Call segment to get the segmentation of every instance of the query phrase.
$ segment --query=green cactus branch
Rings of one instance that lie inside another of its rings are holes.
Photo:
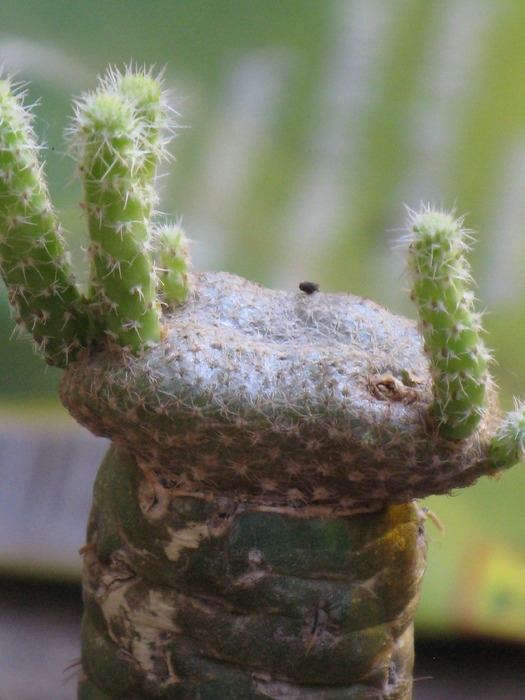
[[[121,71],[110,69],[95,91],[78,98],[68,139],[82,179],[89,236],[90,280],[86,291],[78,290],[43,177],[29,111],[9,80],[0,81],[0,269],[17,322],[30,332],[48,362],[64,368],[60,391],[63,404],[82,425],[113,442],[97,478],[84,552],[84,614],[79,698],[162,697],[376,698],[409,700],[412,686],[413,620],[426,561],[425,512],[414,499],[451,491],[512,465],[524,457],[525,405],[502,416],[473,297],[468,262],[469,236],[460,218],[426,207],[410,216],[405,244],[412,297],[418,309],[419,327],[370,301],[347,294],[297,293],[269,290],[227,273],[188,273],[188,242],[180,227],[164,221],[157,213],[156,168],[168,152],[171,111],[160,79],[147,69]]]
[[[525,403],[516,401],[516,406],[514,410],[507,413],[502,421],[490,446],[490,456],[494,464],[501,468],[506,467],[510,467],[519,462],[523,462],[525,455]]]
[[[134,350],[159,341],[161,330],[159,307],[156,300],[155,281],[150,246],[150,197],[142,181],[142,154],[136,133],[141,128],[131,104],[117,95],[103,91],[85,96],[77,105],[76,111],[78,158],[84,186],[85,208],[91,242],[89,250],[91,258],[91,287],[98,320],[115,341]]]
[[[171,116],[175,111],[170,108],[167,92],[162,89],[161,76],[153,77],[151,70],[137,73],[130,68],[123,74],[115,70],[108,71],[108,76],[103,84],[103,89],[110,92],[114,90],[133,105],[139,127],[136,136],[141,154],[140,164],[137,169],[137,174],[145,187],[154,183],[158,162],[171,158],[168,147],[174,126]],[[151,193],[154,199],[157,195],[156,190],[152,188]]]
[[[451,439],[466,438],[473,432],[481,419],[488,377],[487,366],[490,356],[481,339],[481,317],[473,309],[473,294],[468,287],[471,281],[469,266],[464,254],[469,250],[468,233],[462,226],[462,220],[440,211],[429,208],[411,215],[409,225],[407,267],[412,283],[411,297],[417,306],[420,322],[420,328],[430,360],[434,385],[434,410],[441,435]]]
[[[78,289],[75,283],[57,218],[50,201],[41,165],[38,161],[38,148],[31,125],[32,117],[30,111],[23,106],[23,93],[14,91],[10,80],[1,80],[0,88],[0,269],[18,325],[31,333],[37,346],[45,355],[48,362],[63,367],[74,357],[77,350],[86,343],[89,330],[89,321]]]
[[[153,238],[153,252],[154,260],[157,266],[156,270],[157,274],[159,299],[166,306],[175,306],[185,300],[189,291],[188,282],[187,261],[189,257],[189,242],[183,230],[178,226],[167,224],[155,228]]]

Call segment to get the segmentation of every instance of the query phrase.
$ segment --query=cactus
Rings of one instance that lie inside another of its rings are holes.
[[[493,462],[499,466],[504,467],[509,467],[521,461],[524,461],[525,439],[525,404],[520,402],[516,402],[515,410],[508,412],[502,421],[490,445],[490,455]]]
[[[5,282],[17,323],[31,333],[38,348],[43,351],[49,364],[65,366],[87,339],[89,327],[89,320],[82,306],[80,293],[74,281],[57,218],[52,208],[42,170],[37,158],[38,149],[31,125],[31,114],[22,104],[23,92],[13,92],[11,81],[5,79],[0,82],[0,214],[1,218],[0,245],[0,272]]]
[[[302,294],[269,290],[227,273],[188,273],[185,237],[179,227],[155,221],[155,167],[166,150],[168,108],[160,83],[147,70],[110,71],[96,91],[76,101],[72,151],[80,165],[91,244],[91,280],[83,295],[74,284],[38,165],[29,114],[7,80],[2,83],[0,124],[2,273],[15,310],[49,360],[64,367],[60,390],[63,403],[81,424],[113,441],[96,479],[84,553],[84,613],[79,698],[411,698],[413,656],[413,619],[425,566],[424,510],[413,499],[450,491],[508,467],[523,456],[525,415],[522,406],[502,417],[468,284],[467,239],[460,220],[429,208],[411,216],[406,246],[413,297],[419,309],[421,337],[413,322],[395,315],[370,301],[347,294],[323,294],[312,284]]]
[[[157,288],[160,300],[166,305],[174,304],[176,305],[184,301],[188,293],[188,262],[189,256],[188,249],[189,243],[184,232],[179,226],[163,225],[155,229],[153,238],[154,244],[153,253],[157,266],[157,277],[158,281]]]
[[[144,180],[149,179],[149,161],[143,162],[142,133],[142,118],[137,114],[132,101],[103,89],[87,96],[77,103],[76,112],[78,158],[82,174],[85,196],[85,207],[91,241],[91,285],[96,316],[114,340],[135,350],[160,340],[161,328],[150,247],[151,230],[151,196]]]
[[[440,432],[445,437],[456,439],[468,437],[480,422],[484,403],[489,355],[480,338],[481,327],[480,316],[473,309],[473,294],[467,287],[471,279],[469,268],[465,255],[469,248],[467,232],[462,226],[462,219],[454,220],[452,215],[429,209],[411,215],[409,223],[410,234],[407,261],[407,268],[413,282],[411,297],[417,305],[421,330],[430,359],[434,383],[434,409]]]

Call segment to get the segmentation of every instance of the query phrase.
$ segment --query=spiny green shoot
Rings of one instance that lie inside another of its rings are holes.
[[[152,77],[151,71],[135,72],[128,70],[123,74],[113,73],[115,88],[120,95],[134,106],[136,118],[140,124],[139,135],[142,147],[142,169],[144,182],[153,182],[158,162],[163,159],[168,159],[170,155],[167,147],[172,135],[174,125],[170,117],[173,112],[168,105],[166,93],[163,89],[160,76]],[[111,82],[107,88],[111,90]]]
[[[105,94],[117,94],[132,106],[136,123],[135,135],[137,151],[137,159],[135,174],[151,199],[151,217],[159,195],[154,186],[158,163],[171,157],[167,147],[172,137],[175,124],[173,117],[175,113],[168,103],[167,92],[163,89],[162,74],[153,77],[153,69],[142,68],[135,70],[130,66],[122,73],[114,68],[109,70],[100,83]]]
[[[160,313],[155,291],[155,279],[150,249],[151,195],[143,180],[144,154],[142,144],[143,124],[137,117],[134,105],[118,94],[102,89],[86,95],[77,102],[74,129],[70,130],[74,137],[74,152],[79,162],[84,188],[84,202],[91,242],[91,288],[95,303],[93,308],[99,321],[104,325],[107,334],[119,343],[135,351],[159,341],[161,333]]]
[[[157,267],[158,293],[161,302],[167,305],[178,304],[185,300],[188,293],[188,262],[189,258],[188,247],[188,241],[180,226],[167,224],[156,228],[154,234],[154,257]]]
[[[417,307],[420,327],[430,361],[434,385],[434,412],[441,435],[448,439],[459,439],[467,437],[476,429],[483,413],[489,355],[481,339],[480,315],[474,309],[474,294],[469,288],[471,281],[469,266],[465,256],[469,249],[470,234],[462,226],[462,219],[455,219],[451,214],[425,207],[420,213],[411,213],[409,221],[407,268],[412,283],[411,296]]]
[[[506,414],[491,444],[489,454],[492,460],[497,468],[506,467],[510,467],[519,462],[524,461],[525,455],[525,403],[516,401],[515,409]]]
[[[144,68],[135,70],[130,66],[123,72],[111,68],[100,81],[98,89],[81,97],[75,104],[75,117],[69,132],[72,153],[78,162],[84,190],[84,204],[90,236],[90,287],[85,296],[81,295],[74,281],[56,215],[53,211],[37,155],[38,149],[31,125],[32,113],[23,106],[22,95],[13,93],[9,79],[0,83],[0,266],[19,325],[29,330],[50,363],[65,366],[78,350],[102,330],[116,342],[136,352],[159,341],[161,330],[159,294],[163,303],[173,303],[183,300],[187,293],[187,254],[184,236],[178,227],[161,226],[152,242],[156,199],[155,179],[158,162],[168,156],[167,146],[173,129],[171,113],[160,76]],[[153,263],[152,247],[158,259]],[[158,264],[160,279],[155,276]]]
[[[6,79],[0,81],[0,272],[6,285],[17,323],[31,333],[37,346],[45,355],[47,362],[59,366],[65,366],[79,347],[85,344],[89,328],[88,318],[81,306],[82,301],[74,280],[57,219],[50,201],[42,168],[38,160],[38,148],[32,127],[32,114],[23,104],[24,93],[13,90],[11,82]]]

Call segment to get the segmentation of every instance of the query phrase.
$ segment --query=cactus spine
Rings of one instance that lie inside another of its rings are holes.
[[[14,93],[9,80],[1,80],[0,85],[0,215],[1,219],[0,244],[0,272],[5,282],[18,324],[29,331],[50,365],[65,366],[79,347],[85,344],[89,328],[86,312],[81,308],[82,300],[73,278],[57,218],[52,208],[42,170],[37,157],[38,148],[31,125],[32,115],[22,104],[23,95]]]
[[[482,416],[487,378],[487,364],[489,355],[480,337],[481,330],[480,317],[473,309],[473,294],[468,288],[471,278],[465,254],[469,249],[468,233],[462,226],[462,220],[443,212],[428,208],[410,217],[409,226],[407,267],[412,281],[411,297],[417,306],[421,330],[430,359],[434,385],[434,412],[441,434],[448,439],[461,439],[469,436],[478,424]]]

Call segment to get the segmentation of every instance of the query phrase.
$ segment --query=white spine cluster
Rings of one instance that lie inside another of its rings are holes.
[[[490,456],[497,468],[512,466],[517,463],[525,460],[525,402],[521,401],[516,401],[514,410],[506,414],[493,439],[490,448]]]

